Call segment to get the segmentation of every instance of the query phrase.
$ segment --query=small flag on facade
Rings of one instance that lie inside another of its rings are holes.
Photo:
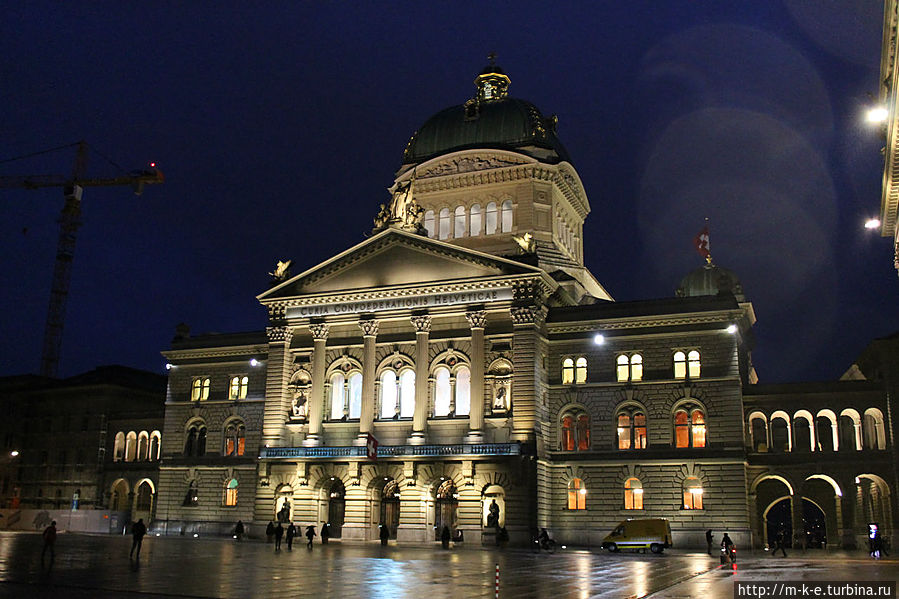
[[[367,457],[370,460],[377,460],[377,451],[379,443],[375,437],[370,433],[368,433],[366,445]]]
[[[694,244],[698,253],[704,257],[707,262],[711,263],[709,232],[709,227],[707,222],[703,229],[698,233],[694,239]]]

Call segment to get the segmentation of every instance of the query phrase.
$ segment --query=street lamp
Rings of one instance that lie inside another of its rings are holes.
[[[876,106],[869,109],[866,114],[866,120],[870,123],[882,123],[886,121],[889,115],[887,108],[880,106]]]
[[[869,230],[872,230],[880,228],[882,222],[877,218],[870,218],[865,222],[864,227]]]

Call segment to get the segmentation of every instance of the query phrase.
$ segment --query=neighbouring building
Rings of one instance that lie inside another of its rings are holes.
[[[445,526],[468,543],[492,543],[504,527],[514,542],[526,542],[537,527],[545,527],[561,542],[596,546],[619,521],[629,517],[669,517],[677,546],[704,545],[705,530],[728,531],[739,545],[766,543],[773,525],[810,544],[853,546],[864,540],[866,522],[876,521],[892,532],[896,480],[890,404],[879,379],[802,385],[760,386],[752,365],[754,309],[735,274],[710,262],[687,274],[671,298],[616,303],[587,267],[583,250],[583,224],[591,210],[586,191],[556,131],[557,119],[508,94],[510,78],[494,63],[478,74],[474,98],[433,115],[409,140],[387,204],[381,206],[372,235],[338,255],[292,277],[288,263],[279,263],[272,286],[257,296],[270,319],[265,332],[194,335],[182,324],[165,355],[170,364],[155,529],[172,534],[227,534],[240,519],[257,535],[270,519],[329,526],[333,538],[371,540],[384,525],[399,542],[436,540]]]

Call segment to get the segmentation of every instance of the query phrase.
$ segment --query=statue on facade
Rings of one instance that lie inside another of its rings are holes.
[[[387,205],[381,204],[380,209],[374,220],[374,231],[378,232],[386,228],[391,227],[419,233],[424,229],[420,222],[425,210],[415,201],[413,192],[414,178],[407,181],[399,182],[393,190],[390,201]]]
[[[285,498],[281,508],[277,514],[277,521],[283,523],[287,523],[290,519],[290,499]]]
[[[507,411],[508,407],[507,402],[507,390],[505,381],[501,381],[496,384],[493,405],[493,411],[498,412]]]
[[[278,261],[274,271],[269,273],[272,278],[273,282],[278,283],[282,282],[288,279],[290,275],[290,271],[289,271],[292,260],[287,260],[285,261]]]
[[[531,254],[535,252],[536,246],[535,240],[533,236],[529,231],[520,236],[513,236],[513,240],[518,244],[521,253],[526,254]]]
[[[486,523],[488,528],[499,528],[499,521],[500,509],[495,499],[493,499],[488,509],[487,521]]]
[[[292,407],[292,417],[295,419],[306,419],[306,407],[307,399],[305,390],[299,390],[295,397]]]

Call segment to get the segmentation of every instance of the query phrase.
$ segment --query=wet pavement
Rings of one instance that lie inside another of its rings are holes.
[[[41,539],[37,534],[0,532],[0,597],[71,597],[75,599],[102,597],[340,597],[394,598],[495,597],[495,565],[500,566],[500,596],[506,598],[618,598],[733,597],[734,580],[898,580],[899,560],[871,561],[863,552],[783,558],[744,555],[736,570],[721,567],[705,554],[671,550],[663,555],[562,550],[550,556],[512,548],[501,550],[468,547],[443,550],[439,547],[336,543],[307,550],[304,544],[276,553],[270,544],[222,539],[147,537],[139,563],[129,561],[130,538],[71,534],[59,535],[55,563],[40,565]]]

